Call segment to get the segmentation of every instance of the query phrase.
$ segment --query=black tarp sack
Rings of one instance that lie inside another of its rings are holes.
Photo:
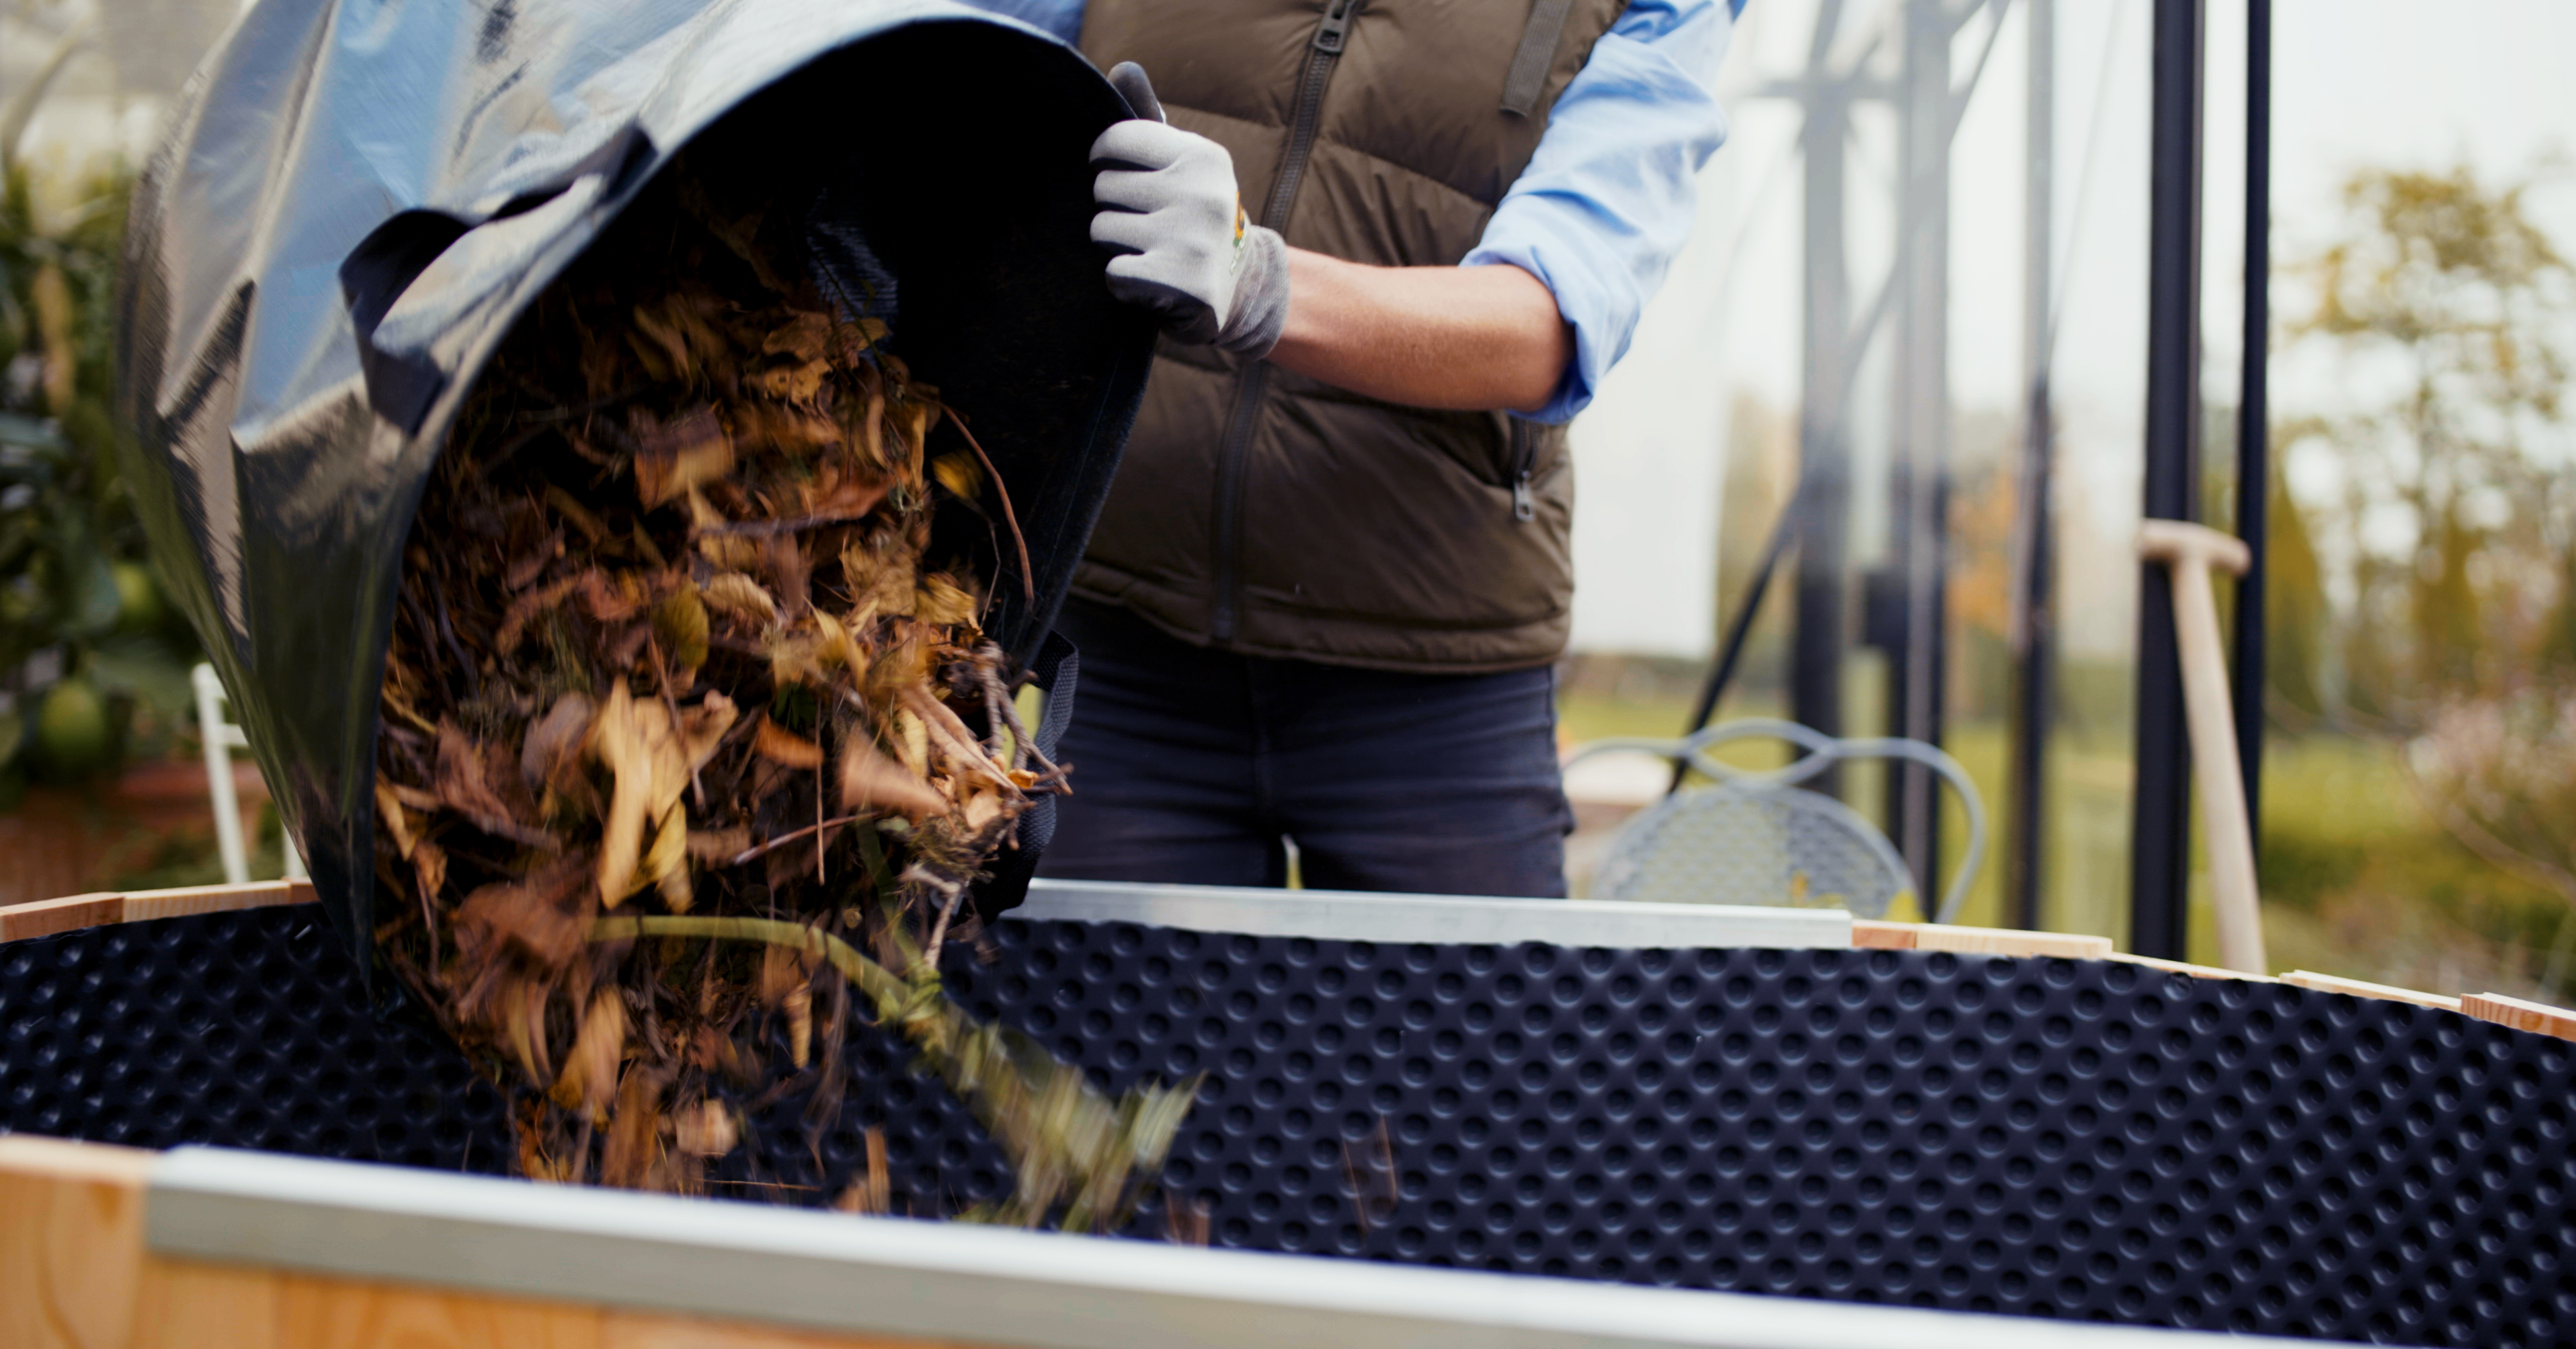
[[[1011,564],[988,569],[988,632],[1018,662],[1047,674],[1071,666],[1049,627],[1105,495],[1149,368],[1151,319],[1110,299],[1092,241],[1089,144],[1127,105],[1081,55],[1033,29],[939,0],[483,0],[260,0],[198,73],[132,201],[119,334],[122,431],[139,512],[172,589],[202,638],[339,936],[371,968],[375,755],[380,683],[405,542],[427,477],[465,395],[516,319],[684,147],[767,166],[805,197],[809,249],[847,292],[892,293],[895,351],[969,416],[1019,509],[1037,598],[1025,599]],[[978,902],[991,909],[1017,902],[1053,814],[1033,810]]]

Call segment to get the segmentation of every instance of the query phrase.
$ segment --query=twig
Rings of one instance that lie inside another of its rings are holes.
[[[920,686],[907,686],[900,691],[901,702],[921,721],[952,759],[968,763],[1005,790],[1017,796],[1021,791],[973,739],[953,712]]]
[[[1022,768],[1027,759],[1034,758],[1055,789],[1061,789],[1064,772],[1037,747],[1034,734],[1019,719],[1014,705],[992,667],[980,659],[984,653],[979,651],[979,673],[985,682],[988,700],[998,696],[1002,714],[1013,736],[1015,748],[1012,769]],[[999,656],[998,648],[987,642],[983,652],[991,652],[997,665]]]
[[[1025,598],[1033,607],[1036,601],[1033,570],[1027,545],[1006,486],[990,458],[967,427],[964,418],[953,409],[946,409],[950,422],[956,426],[991,478],[1001,502],[1006,522],[1013,534],[1017,551]]]
[[[960,897],[965,891],[963,886],[949,886],[929,938],[924,959],[934,976],[938,967],[937,963],[946,934]]]
[[[860,814],[819,821],[815,826],[802,828],[755,845],[726,861],[723,865],[727,867],[739,866],[777,849],[830,828],[860,822],[870,817]],[[821,806],[818,799],[818,815]]]

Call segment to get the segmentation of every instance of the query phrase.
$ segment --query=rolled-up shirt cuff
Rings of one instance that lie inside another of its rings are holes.
[[[1568,312],[1564,297],[1572,295],[1602,296],[1631,285],[1624,276],[1604,275],[1586,264],[1583,248],[1571,241],[1541,239],[1516,230],[1511,237],[1489,237],[1463,260],[1461,266],[1515,265],[1539,280],[1557,300],[1559,313],[1573,332],[1573,350],[1557,386],[1547,403],[1534,411],[1513,414],[1535,422],[1560,425],[1579,413],[1594,397],[1599,380],[1623,352],[1634,323],[1633,315],[1624,323]]]

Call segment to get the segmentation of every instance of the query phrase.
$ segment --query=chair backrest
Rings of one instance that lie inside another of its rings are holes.
[[[1592,897],[1606,899],[1844,908],[1861,917],[1879,917],[1914,886],[1909,870],[1881,832],[1841,802],[1798,786],[1838,763],[1867,758],[1919,763],[1959,795],[1968,818],[1968,845],[1945,890],[1935,921],[1954,921],[1982,862],[1987,826],[1981,799],[1963,769],[1935,746],[1900,738],[1836,739],[1795,723],[1766,718],[1715,725],[1683,740],[1606,740],[1586,746],[1570,763],[1604,752],[1645,752],[1688,764],[1713,782],[1671,795],[1632,818],[1614,839],[1594,878]],[[1757,773],[1722,763],[1710,752],[1719,744],[1747,738],[1783,739],[1805,753],[1781,769]]]
[[[225,717],[226,692],[216,671],[210,664],[198,663],[191,673],[219,853],[227,883],[238,884],[249,882],[248,854],[231,767],[231,750],[248,748],[247,734]],[[283,840],[286,879],[306,879],[306,869],[291,834]]]

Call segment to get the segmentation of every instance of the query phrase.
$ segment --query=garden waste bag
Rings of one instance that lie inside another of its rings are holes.
[[[803,215],[804,250],[833,292],[890,321],[894,352],[960,411],[1016,509],[1009,534],[980,513],[940,511],[937,540],[980,555],[992,587],[981,627],[1015,667],[1050,677],[1065,651],[1049,630],[1130,428],[1152,349],[1151,320],[1110,300],[1092,242],[1088,144],[1128,108],[1080,54],[1029,28],[937,0],[474,4],[443,0],[389,6],[264,0],[247,11],[197,76],[134,197],[121,302],[120,407],[127,472],[161,565],[223,680],[340,939],[366,968],[373,960],[379,694],[408,534],[431,471],[487,361],[538,298],[690,144],[718,145],[734,172],[766,175]],[[1052,816],[1038,808],[994,867],[995,906],[1017,898]],[[1051,700],[1047,720],[1060,730],[1067,697]]]

